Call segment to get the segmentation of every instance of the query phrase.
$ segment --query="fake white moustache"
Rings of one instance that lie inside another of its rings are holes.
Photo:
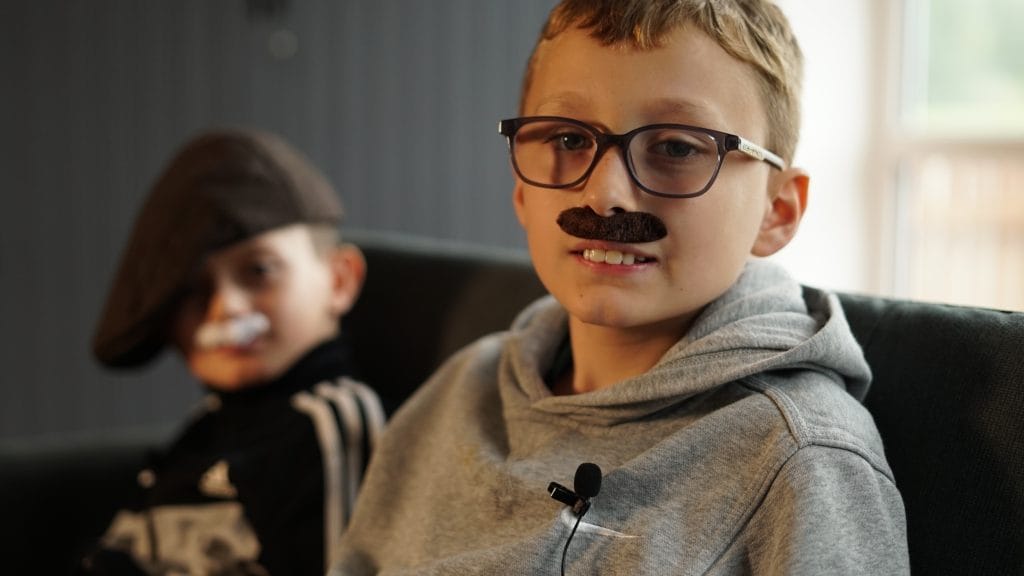
[[[227,346],[242,347],[250,344],[270,329],[270,321],[266,316],[257,312],[247,314],[217,322],[208,322],[201,325],[197,330],[195,336],[195,345],[201,349],[206,349]]]

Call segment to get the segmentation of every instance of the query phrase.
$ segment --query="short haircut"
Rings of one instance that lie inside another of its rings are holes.
[[[341,240],[340,232],[337,226],[329,224],[310,223],[305,225],[308,231],[314,250],[318,256],[325,257],[329,255],[333,249],[337,248],[340,244]]]
[[[803,56],[786,18],[778,6],[769,0],[563,0],[551,12],[530,58],[523,81],[520,108],[525,104],[540,46],[571,27],[577,26],[588,31],[598,41],[607,45],[628,42],[642,50],[658,47],[669,33],[682,26],[691,24],[707,34],[729,54],[752,67],[756,74],[766,115],[768,129],[767,140],[762,144],[791,163],[799,136],[800,124],[800,97],[803,69]]]

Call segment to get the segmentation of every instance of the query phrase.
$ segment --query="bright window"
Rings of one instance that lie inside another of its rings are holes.
[[[1024,309],[1024,56],[1024,3],[1019,0],[904,0],[896,19],[900,35],[896,98],[899,105],[891,107],[887,147],[894,189],[894,235],[891,278],[895,293],[905,297],[1011,309]]]

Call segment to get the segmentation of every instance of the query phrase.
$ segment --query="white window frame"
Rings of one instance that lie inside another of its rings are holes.
[[[915,132],[905,125],[901,113],[904,98],[903,65],[909,39],[905,37],[907,6],[912,0],[871,0],[874,20],[877,26],[876,50],[872,56],[878,89],[874,91],[875,129],[870,139],[873,143],[870,164],[875,167],[870,177],[874,207],[878,208],[875,221],[868,224],[869,238],[874,239],[868,252],[875,255],[870,284],[879,287],[880,291],[899,298],[919,299],[906,275],[910,253],[907,225],[902,216],[906,211],[907,192],[900,169],[910,161],[918,160],[935,153],[976,154],[991,157],[1024,156],[1024,137],[998,136],[939,136]]]

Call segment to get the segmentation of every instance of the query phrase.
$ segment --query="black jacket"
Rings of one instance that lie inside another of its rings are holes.
[[[375,392],[351,379],[347,348],[336,339],[316,347],[277,380],[267,385],[231,393],[213,392],[176,441],[139,474],[139,493],[134,503],[118,513],[96,552],[85,559],[83,571],[88,574],[132,574],[131,563],[143,573],[161,573],[171,570],[225,574],[324,574],[332,548],[346,523],[375,438],[383,424],[383,413]]]

